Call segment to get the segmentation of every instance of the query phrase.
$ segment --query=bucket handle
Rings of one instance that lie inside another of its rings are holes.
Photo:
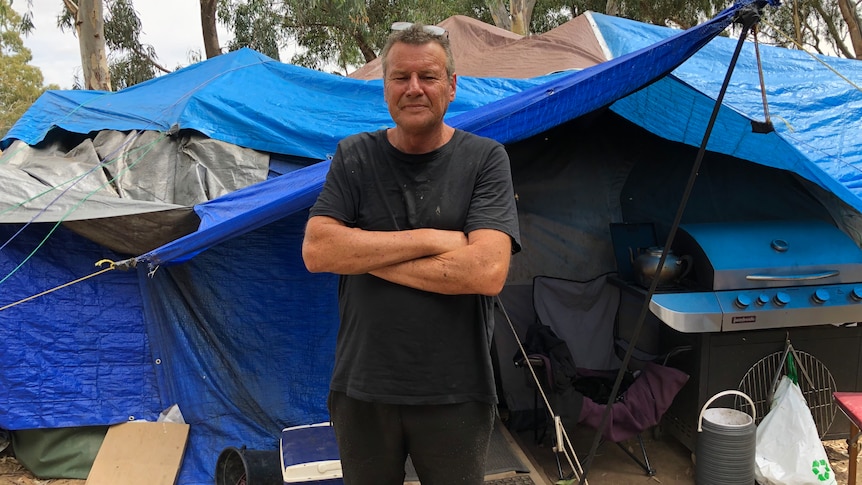
[[[702,433],[702,422],[705,411],[712,402],[721,397],[734,394],[745,398],[750,404],[752,412],[752,419],[756,421],[756,410],[752,399],[746,394],[740,391],[734,390],[726,390],[716,394],[705,403],[700,412],[698,419],[698,426],[697,431]]]

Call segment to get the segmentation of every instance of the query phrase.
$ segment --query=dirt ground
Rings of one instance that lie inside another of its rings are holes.
[[[12,456],[0,456],[0,485],[84,485],[87,480],[55,479],[44,480],[36,478],[28,471]]]
[[[605,443],[600,446],[593,465],[587,475],[587,482],[596,485],[650,484],[673,485],[693,485],[695,481],[695,471],[690,452],[675,439],[668,437],[656,440],[647,433],[644,438],[650,461],[657,473],[652,477],[647,476],[642,469],[614,444]],[[86,480],[56,479],[37,479],[17,462],[13,456],[0,456],[0,485],[84,485]],[[525,451],[532,456],[538,469],[546,474],[549,484],[555,483],[558,478],[556,461],[549,445],[535,443],[532,432],[521,432],[516,437]],[[848,459],[846,442],[842,440],[824,441],[824,445],[839,484],[846,484]],[[586,459],[592,442],[591,433],[574,430],[569,434],[580,460]],[[627,444],[630,450],[637,453],[637,442],[633,440]],[[569,470],[564,461],[564,473]]]
[[[691,452],[672,436],[664,436],[660,439],[655,439],[651,433],[643,433],[644,442],[651,465],[656,470],[656,474],[650,477],[614,443],[604,443],[599,446],[592,466],[587,474],[587,481],[594,485],[627,485],[631,484],[694,485],[696,474]],[[553,452],[548,440],[539,445],[535,444],[532,431],[518,433],[517,438],[523,449],[532,456],[538,469],[544,472],[550,484],[553,484],[560,478]],[[823,442],[838,484],[847,484],[848,457],[846,440],[832,440]],[[593,437],[591,430],[576,429],[568,431],[579,460],[583,462],[588,456]],[[640,451],[636,439],[624,443],[633,454],[639,455]],[[565,477],[571,469],[563,462],[563,470]]]

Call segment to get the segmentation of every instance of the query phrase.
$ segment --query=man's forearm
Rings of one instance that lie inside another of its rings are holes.
[[[426,291],[444,294],[478,294],[493,296],[501,291],[508,273],[511,251],[511,243],[508,235],[497,233],[491,240],[485,239],[480,243],[474,244],[439,255],[420,258],[383,267],[370,271],[373,275],[394,283]]]
[[[461,232],[432,229],[419,229],[404,231],[367,231],[355,228],[350,228],[333,219],[317,217],[309,220],[303,245],[303,258],[310,272],[330,272],[338,274],[362,274],[384,267],[428,256],[444,253],[467,244],[466,236]]]

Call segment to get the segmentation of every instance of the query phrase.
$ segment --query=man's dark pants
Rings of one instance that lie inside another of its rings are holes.
[[[367,402],[350,398],[343,393],[332,391],[329,396],[329,408],[339,448],[345,485],[402,485],[405,478],[405,463],[409,453],[421,485],[483,484],[485,459],[495,419],[495,406],[487,403],[475,402],[441,405],[395,405]]]

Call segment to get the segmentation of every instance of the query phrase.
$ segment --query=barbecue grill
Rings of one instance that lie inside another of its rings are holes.
[[[825,370],[830,386],[843,390],[862,391],[862,327],[856,323],[862,321],[862,252],[852,239],[834,225],[823,221],[776,220],[772,221],[681,224],[671,249],[674,254],[691,256],[692,267],[682,280],[658,288],[650,300],[647,314],[635,346],[638,354],[659,355],[678,347],[687,346],[693,350],[678,355],[672,365],[688,373],[691,377],[666,414],[661,426],[691,450],[695,449],[698,412],[709,397],[727,389],[736,389],[765,356],[782,353],[789,340],[797,350],[811,357],[810,366]],[[647,295],[647,289],[638,284],[632,276],[621,271],[619,277],[611,281],[622,290],[615,331],[619,341],[625,343],[633,341],[633,332]],[[843,417],[837,416],[834,422],[824,422],[824,436],[829,439],[843,437],[849,428]],[[642,240],[636,242],[628,241],[629,248],[615,248],[616,254],[636,254],[641,247],[655,245],[657,241]],[[728,400],[715,405],[733,407],[734,403]],[[626,268],[626,261],[618,261],[618,266]]]
[[[694,263],[686,289],[654,295],[650,303],[650,310],[670,327],[682,332],[718,332],[828,324],[840,325],[862,320],[862,252],[854,241],[833,225],[822,221],[764,221],[759,222],[690,224],[681,226],[674,247],[675,253],[692,255]]]

